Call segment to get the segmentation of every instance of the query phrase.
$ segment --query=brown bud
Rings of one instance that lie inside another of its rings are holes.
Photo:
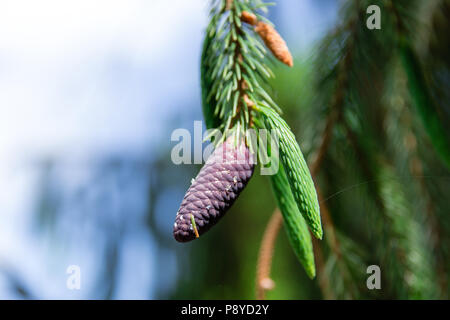
[[[226,0],[225,10],[230,10],[233,3],[233,0]]]
[[[275,285],[275,282],[271,279],[267,277],[260,281],[260,287],[264,289],[265,290],[270,290],[274,289]]]
[[[244,101],[247,105],[248,107],[252,107],[254,106],[254,102],[251,100],[250,99],[247,94],[244,94],[243,97]]]
[[[284,40],[273,27],[266,23],[261,21],[256,24],[255,30],[263,40],[265,44],[278,60],[291,67],[293,66],[293,60],[288,48]]]
[[[247,82],[243,79],[244,80],[242,80],[240,85],[242,90],[246,90],[249,89]]]
[[[246,12],[248,11],[243,11],[241,14],[241,19],[242,21],[251,25],[256,25],[258,21],[256,15],[255,15],[252,13]]]

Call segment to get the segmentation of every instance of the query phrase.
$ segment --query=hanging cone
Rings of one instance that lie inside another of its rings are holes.
[[[234,137],[230,137],[222,144],[217,147],[204,165],[188,190],[181,204],[176,217],[173,231],[175,239],[180,242],[187,242],[196,238],[207,231],[220,220],[238,197],[240,193],[245,187],[253,174],[255,163],[255,158],[250,152],[244,141],[236,146],[234,142]]]

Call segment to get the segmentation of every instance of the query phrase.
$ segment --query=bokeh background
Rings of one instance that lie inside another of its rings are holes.
[[[171,236],[174,217],[186,190],[200,167],[196,165],[174,165],[170,159],[172,131],[178,128],[193,130],[193,120],[201,120],[200,58],[203,33],[208,21],[208,1],[80,0],[0,0],[0,299],[254,299],[257,256],[264,229],[276,205],[267,178],[256,175],[223,221],[197,241],[179,245]],[[268,15],[287,42],[296,60],[293,69],[275,65],[276,79],[272,80],[273,96],[283,109],[309,162],[314,157],[339,85],[339,70],[350,77],[341,91],[349,91],[341,104],[349,106],[344,113],[354,131],[337,126],[319,181],[333,223],[325,224],[325,239],[320,246],[323,261],[318,267],[318,279],[309,280],[296,259],[282,230],[276,243],[272,277],[277,286],[266,295],[274,299],[369,298],[447,298],[450,173],[411,103],[406,74],[393,62],[388,63],[383,48],[395,48],[390,29],[378,31],[375,41],[367,30],[356,38],[350,30],[363,30],[366,22],[347,18],[353,9],[344,1],[322,0],[279,0]],[[405,8],[414,13],[417,36],[410,42],[429,75],[431,91],[443,123],[449,119],[449,82],[448,23],[435,16],[449,1],[430,1],[433,5]],[[369,264],[381,265],[383,277],[382,290],[371,292],[365,287],[366,269]],[[69,290],[66,285],[68,265],[78,265],[81,270],[81,290]],[[351,51],[348,44],[353,38],[355,54],[351,65],[339,64]],[[381,157],[390,169],[372,170]],[[348,143],[352,135],[367,153]],[[369,167],[358,173],[358,163],[365,163],[365,156]],[[368,128],[359,126],[370,117]],[[409,172],[414,165],[423,171]],[[393,245],[395,252],[385,257]],[[395,181],[385,185],[378,181]],[[363,39],[360,48],[356,39]]]

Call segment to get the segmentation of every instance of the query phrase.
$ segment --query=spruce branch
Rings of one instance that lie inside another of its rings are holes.
[[[260,14],[267,6],[260,0],[244,1],[223,1],[213,4],[210,23],[207,28],[203,47],[201,67],[202,99],[204,116],[208,128],[216,127],[224,131],[224,136],[233,133],[244,136],[247,129],[253,125],[253,118],[255,114],[254,106],[260,104],[267,105],[281,113],[281,110],[262,86],[267,79],[273,77],[273,73],[265,62],[266,50],[251,24],[245,23],[245,17],[250,16],[260,23],[263,18]]]
[[[312,178],[295,137],[286,123],[280,116],[281,110],[265,89],[267,79],[273,77],[273,73],[266,63],[266,47],[280,61],[289,66],[293,66],[293,60],[285,42],[272,25],[260,13],[266,10],[266,4],[259,0],[241,1],[216,1],[211,11],[211,21],[208,27],[202,53],[201,71],[202,99],[203,110],[208,128],[216,127],[224,132],[223,137],[234,134],[239,142],[241,135],[245,140],[247,128],[254,127],[280,132],[281,161],[286,169],[287,177],[284,171],[272,178],[275,194],[281,208],[289,239],[294,251],[310,277],[315,277],[314,257],[311,240],[307,225],[311,228],[313,234],[318,238],[322,239],[322,231],[318,201]],[[264,292],[264,281],[269,278],[271,262],[271,254],[278,229],[272,226],[278,220],[275,214],[269,225],[261,247],[260,263],[258,269],[258,295],[262,296]],[[245,141],[249,146],[250,150],[254,150],[253,141],[249,139]]]
[[[442,244],[444,233],[440,224],[439,218],[436,214],[436,204],[425,180],[426,176],[424,170],[426,165],[418,147],[419,143],[419,138],[418,133],[414,130],[413,115],[408,107],[406,102],[408,97],[406,83],[398,80],[404,77],[401,66],[397,65],[396,69],[392,77],[394,80],[393,86],[396,92],[397,101],[402,102],[395,105],[390,105],[391,111],[387,120],[386,129],[391,146],[396,151],[395,158],[398,166],[402,167],[404,163],[408,163],[408,171],[413,179],[412,191],[421,194],[423,203],[418,206],[414,206],[415,211],[422,215],[425,223],[424,228],[430,229],[429,241],[435,255],[435,263],[436,274],[439,280],[440,292],[440,297],[445,299],[447,292],[447,276],[445,270],[445,259],[443,255]]]
[[[412,40],[413,31],[418,24],[414,22],[418,1],[390,1],[378,2],[383,8],[391,10],[390,4],[395,7],[402,22],[401,28],[395,27],[393,16],[384,15],[383,28],[388,30],[382,33],[369,32],[364,23],[365,10],[370,2],[365,0],[345,1],[344,13],[345,23],[325,41],[327,46],[320,51],[317,73],[324,75],[322,85],[319,89],[325,108],[316,108],[321,112],[326,111],[325,127],[310,170],[315,181],[319,173],[328,178],[327,185],[333,187],[333,178],[343,161],[353,161],[357,170],[346,170],[347,177],[338,176],[338,189],[344,178],[356,178],[368,185],[368,191],[357,200],[369,205],[364,210],[375,213],[369,226],[354,232],[363,239],[364,250],[340,231],[349,226],[341,216],[333,223],[330,213],[336,208],[323,202],[319,189],[318,194],[326,241],[320,247],[315,240],[315,259],[320,287],[325,298],[340,297],[355,298],[364,293],[365,287],[356,284],[365,282],[361,278],[361,267],[374,260],[389,272],[382,276],[389,279],[382,297],[424,298],[436,297],[439,291],[437,278],[442,273],[438,264],[439,252],[446,253],[448,245],[439,242],[439,234],[431,212],[437,211],[441,227],[446,228],[444,217],[448,207],[440,198],[445,197],[445,184],[425,183],[423,170],[439,169],[439,165],[430,158],[427,146],[421,146],[421,136],[413,133],[413,137],[421,148],[421,156],[414,156],[415,150],[409,150],[408,167],[404,167],[405,161],[401,162],[399,170],[410,170],[412,176],[419,180],[419,188],[398,183],[398,174],[390,167],[391,156],[385,156],[385,147],[390,144],[390,136],[379,133],[392,110],[381,104],[379,97],[390,94],[386,82],[399,58],[408,75],[409,95],[404,96],[410,98],[434,146],[446,159],[445,132],[442,127],[445,117],[442,113],[448,95],[439,88],[430,87],[428,70],[423,67]],[[446,74],[445,63],[439,62],[434,70],[439,70],[441,84],[449,82],[441,74]],[[416,196],[418,206],[412,205],[406,196]],[[370,237],[377,226],[381,228],[375,239]],[[342,147],[349,147],[349,155],[342,155]],[[372,253],[369,261],[363,251]],[[325,159],[328,166],[321,172]],[[353,217],[361,222],[366,218]],[[440,43],[437,48],[448,48]],[[354,205],[353,209],[362,209]],[[431,60],[436,57],[430,54]]]
[[[359,142],[358,136],[346,121],[342,122],[346,130],[348,139],[356,153],[363,173],[371,183],[368,185],[378,210],[377,214],[373,218],[379,227],[379,233],[388,237],[382,237],[383,244],[378,250],[382,265],[391,272],[387,273],[390,279],[391,291],[404,298],[415,298],[436,297],[437,293],[434,288],[434,260],[430,257],[431,245],[424,219],[413,212],[406,199],[404,191],[387,160],[380,156],[374,164],[370,159],[367,151]],[[400,282],[396,280],[401,277],[404,281]],[[373,170],[375,166],[377,170]]]
[[[346,295],[350,298],[354,298],[356,290],[353,283],[349,268],[343,258],[342,253],[340,242],[328,207],[326,201],[323,197],[319,188],[318,187],[317,192],[318,196],[321,207],[321,213],[323,221],[324,226],[324,230],[326,237],[326,242],[331,249],[333,255],[336,261],[337,266],[339,273],[342,278],[345,285],[346,291]],[[320,272],[326,274],[325,270],[321,268]],[[321,280],[326,281],[326,278]],[[326,285],[331,286],[331,283]],[[326,296],[326,291],[323,295]]]
[[[445,128],[443,111],[439,109],[430,91],[429,84],[426,79],[425,72],[419,59],[418,56],[413,48],[411,39],[414,31],[408,26],[413,19],[409,13],[402,4],[391,0],[388,4],[389,11],[396,27],[397,35],[397,49],[404,69],[407,76],[409,92],[415,109],[419,116],[437,153],[441,158],[444,164],[450,169],[450,132]]]
[[[244,135],[249,126],[255,123],[257,127],[281,131],[281,157],[288,174],[288,180],[299,210],[305,218],[316,237],[322,238],[319,208],[313,182],[305,161],[293,134],[279,114],[281,110],[265,90],[261,84],[274,74],[264,62],[265,52],[257,35],[259,34],[269,48],[280,60],[290,62],[281,57],[282,51],[290,57],[287,47],[282,39],[272,26],[259,14],[259,10],[265,8],[265,4],[257,0],[244,2],[240,1],[224,2],[212,11],[211,23],[208,27],[202,58],[202,78],[203,88],[210,88],[209,92],[204,94],[203,106],[209,110],[204,110],[207,123],[220,123],[219,127],[225,131],[225,137],[228,131],[233,131],[239,135]],[[245,21],[252,22],[247,25],[241,21],[243,16]],[[255,29],[250,28],[256,23]]]
[[[314,253],[314,257],[316,265],[318,272],[317,271],[318,277],[318,284],[324,299],[328,300],[332,300],[337,299],[331,287],[331,282],[328,275],[325,271],[325,265],[324,254],[322,250],[321,245],[317,239],[313,238]]]
[[[394,261],[401,266],[401,270],[397,270],[398,274],[393,278],[391,283],[395,283],[395,279],[402,278],[404,281],[397,284],[399,292],[403,293],[405,298],[414,299],[437,298],[439,293],[435,289],[436,275],[431,257],[432,250],[428,237],[429,233],[423,230],[423,217],[414,214],[409,205],[404,193],[402,186],[393,174],[392,166],[387,165],[383,165],[379,173],[381,195],[386,209],[385,223],[383,224],[394,238],[396,242],[391,241],[391,245],[387,246],[384,252],[389,267],[393,268]]]

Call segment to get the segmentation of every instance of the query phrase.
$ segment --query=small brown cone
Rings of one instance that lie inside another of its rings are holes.
[[[252,13],[246,12],[248,11],[243,11],[241,14],[241,20],[246,23],[252,25],[256,25],[258,21],[256,15],[255,15]]]
[[[263,40],[265,44],[278,60],[291,67],[293,66],[293,61],[292,56],[284,40],[274,28],[270,25],[261,21],[256,24],[255,30]]]

